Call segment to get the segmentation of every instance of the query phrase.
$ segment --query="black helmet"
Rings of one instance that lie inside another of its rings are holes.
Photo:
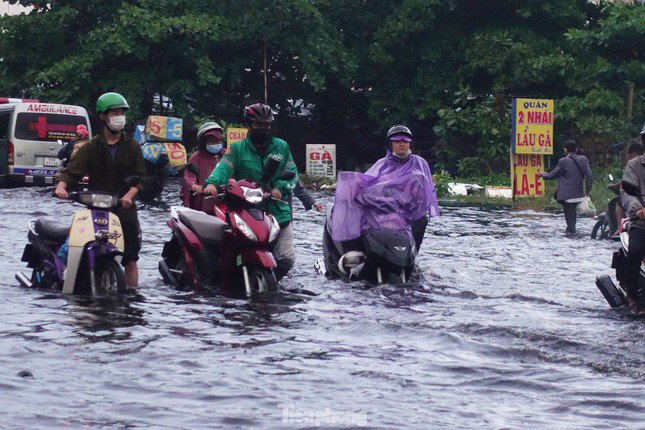
[[[254,121],[259,122],[263,122],[268,123],[274,120],[273,114],[271,108],[267,105],[260,103],[256,103],[250,105],[245,108],[244,119],[249,122]]]
[[[413,137],[411,132],[409,128],[403,125],[393,125],[388,131],[386,136],[386,140],[387,148],[391,151],[391,145],[392,139],[390,138],[402,135],[407,136],[407,141],[409,138],[410,146],[412,146],[412,141]]]
[[[414,138],[409,128],[403,125],[395,125],[389,129],[387,133],[386,140],[389,142],[392,136],[398,135],[400,134],[407,135],[410,139]]]

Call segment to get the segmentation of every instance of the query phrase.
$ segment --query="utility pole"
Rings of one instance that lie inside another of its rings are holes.
[[[630,122],[632,118],[633,102],[635,87],[635,85],[632,81],[629,86],[629,91],[627,105],[627,120]]]
[[[268,75],[267,66],[267,42],[265,38],[263,45],[263,59],[264,89],[264,103],[268,105],[268,84],[267,73]]]

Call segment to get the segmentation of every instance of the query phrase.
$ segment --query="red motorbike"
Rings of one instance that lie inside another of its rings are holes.
[[[272,197],[257,183],[248,179],[236,180],[230,179],[227,185],[218,188],[219,194],[211,200],[212,206],[204,212],[182,207],[172,207],[170,219],[166,222],[172,231],[172,238],[164,244],[159,270],[165,282],[178,288],[190,287],[212,291],[220,290],[227,294],[251,296],[278,289],[274,271],[276,263],[271,251],[280,234],[280,226],[272,215],[257,207]],[[271,170],[275,172],[279,163],[268,162],[264,178],[272,177]],[[280,179],[292,179],[296,173],[286,170],[280,175]],[[199,170],[197,166],[190,164],[186,167],[198,176]]]

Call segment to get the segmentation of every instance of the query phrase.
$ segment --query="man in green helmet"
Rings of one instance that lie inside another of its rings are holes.
[[[124,187],[126,177],[138,175],[142,180],[147,176],[143,154],[139,143],[123,130],[126,122],[125,113],[130,108],[125,98],[117,93],[110,92],[102,95],[97,100],[96,111],[104,126],[100,132],[79,150],[66,167],[61,171],[55,191],[56,196],[63,199],[68,197],[67,187],[73,186],[86,175],[89,175],[88,189],[109,192],[116,194]],[[122,207],[113,210],[121,221],[124,237],[125,248],[121,264],[125,267],[126,287],[135,288],[138,283],[138,254],[141,248],[141,232],[134,198],[143,187],[141,182],[136,186],[130,187],[121,198]]]

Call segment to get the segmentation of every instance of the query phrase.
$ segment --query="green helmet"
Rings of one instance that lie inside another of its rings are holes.
[[[96,108],[97,113],[105,112],[111,109],[129,109],[129,106],[125,98],[121,95],[117,93],[112,92],[108,92],[103,94],[97,99]]]

